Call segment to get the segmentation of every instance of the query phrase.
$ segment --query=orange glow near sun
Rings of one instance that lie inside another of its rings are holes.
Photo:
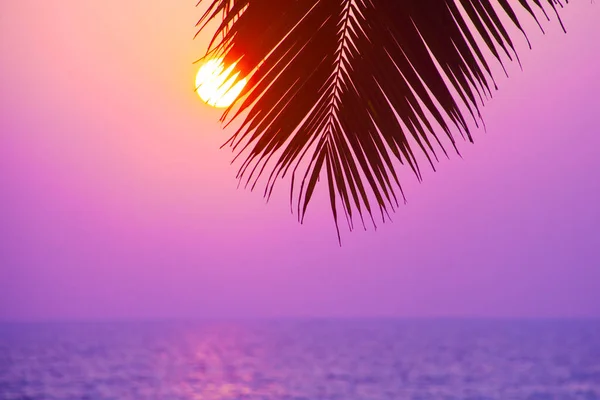
[[[208,104],[214,107],[223,108],[230,106],[240,94],[247,82],[245,78],[236,82],[239,72],[231,74],[235,67],[235,63],[225,69],[222,58],[215,58],[207,61],[200,67],[196,76],[196,91],[201,99]]]

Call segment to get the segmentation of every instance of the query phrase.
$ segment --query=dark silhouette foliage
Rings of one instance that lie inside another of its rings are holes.
[[[250,80],[236,103],[224,111],[222,120],[228,122],[240,116],[242,121],[228,142],[243,159],[237,178],[253,189],[261,176],[264,180],[266,198],[271,196],[276,179],[291,175],[290,200],[302,221],[319,179],[325,177],[336,227],[342,213],[352,230],[357,215],[363,225],[366,214],[375,225],[374,213],[380,214],[384,221],[404,197],[397,171],[397,162],[409,166],[420,180],[421,174],[416,154],[421,151],[432,167],[440,152],[446,155],[448,143],[457,151],[453,130],[472,142],[468,119],[481,124],[479,107],[496,87],[488,62],[495,58],[501,65],[503,59],[518,60],[506,23],[515,25],[527,39],[517,14],[537,20],[541,15],[546,19],[564,5],[558,0],[211,0],[198,24],[201,32],[211,20],[218,24],[206,56],[223,57],[226,64],[237,62],[240,79],[246,77]]]

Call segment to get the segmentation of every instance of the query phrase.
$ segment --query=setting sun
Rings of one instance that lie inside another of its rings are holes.
[[[224,108],[230,106],[240,94],[247,82],[245,78],[236,82],[239,72],[231,74],[236,64],[232,64],[226,70],[222,58],[215,58],[207,61],[200,67],[196,76],[196,91],[201,99],[208,104],[214,107]]]

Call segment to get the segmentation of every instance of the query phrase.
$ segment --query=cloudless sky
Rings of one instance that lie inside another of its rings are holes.
[[[554,21],[544,24],[545,36],[528,20],[532,51],[521,36],[515,36],[524,71],[515,64],[508,65],[509,79],[498,73],[499,90],[482,111],[488,129],[475,131],[475,144],[459,143],[463,158],[442,159],[436,173],[426,170],[421,184],[407,171],[400,172],[409,203],[393,215],[394,222],[366,231],[343,232],[343,247],[339,247],[324,190],[318,192],[303,226],[289,213],[288,181],[280,181],[275,197],[266,205],[259,191],[238,190],[230,149],[218,149],[232,131],[222,131],[217,120],[221,112],[205,106],[193,92],[195,64],[206,44],[206,37],[192,40],[200,13],[192,1],[149,0],[142,2],[65,0],[58,2],[2,1],[0,20],[0,320],[147,318],[209,318],[303,316],[373,316],[600,317],[600,39],[600,7],[588,1],[573,1],[561,12],[568,34]]]

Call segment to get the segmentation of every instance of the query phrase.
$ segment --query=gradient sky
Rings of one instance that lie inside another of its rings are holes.
[[[0,320],[318,316],[387,316],[600,317],[600,42],[600,7],[588,1],[574,1],[561,13],[569,34],[564,35],[557,23],[545,23],[546,35],[531,29],[532,52],[521,37],[515,37],[523,66],[508,65],[509,79],[497,75],[500,89],[482,111],[488,128],[475,132],[475,145],[460,143],[462,159],[455,155],[439,164],[438,172],[425,171],[424,183],[418,183],[408,170],[401,173],[409,202],[393,216],[394,222],[366,232],[343,233],[343,247],[339,248],[324,191],[317,192],[304,225],[299,225],[287,206],[288,182],[282,182],[276,195],[267,205],[259,193],[238,189],[229,149],[218,149],[230,132],[219,130],[218,111],[203,105],[193,91],[194,60],[202,54],[206,39],[192,40],[200,13],[194,1],[148,0],[143,2],[62,0],[58,2],[2,1],[0,17],[0,262]]]

